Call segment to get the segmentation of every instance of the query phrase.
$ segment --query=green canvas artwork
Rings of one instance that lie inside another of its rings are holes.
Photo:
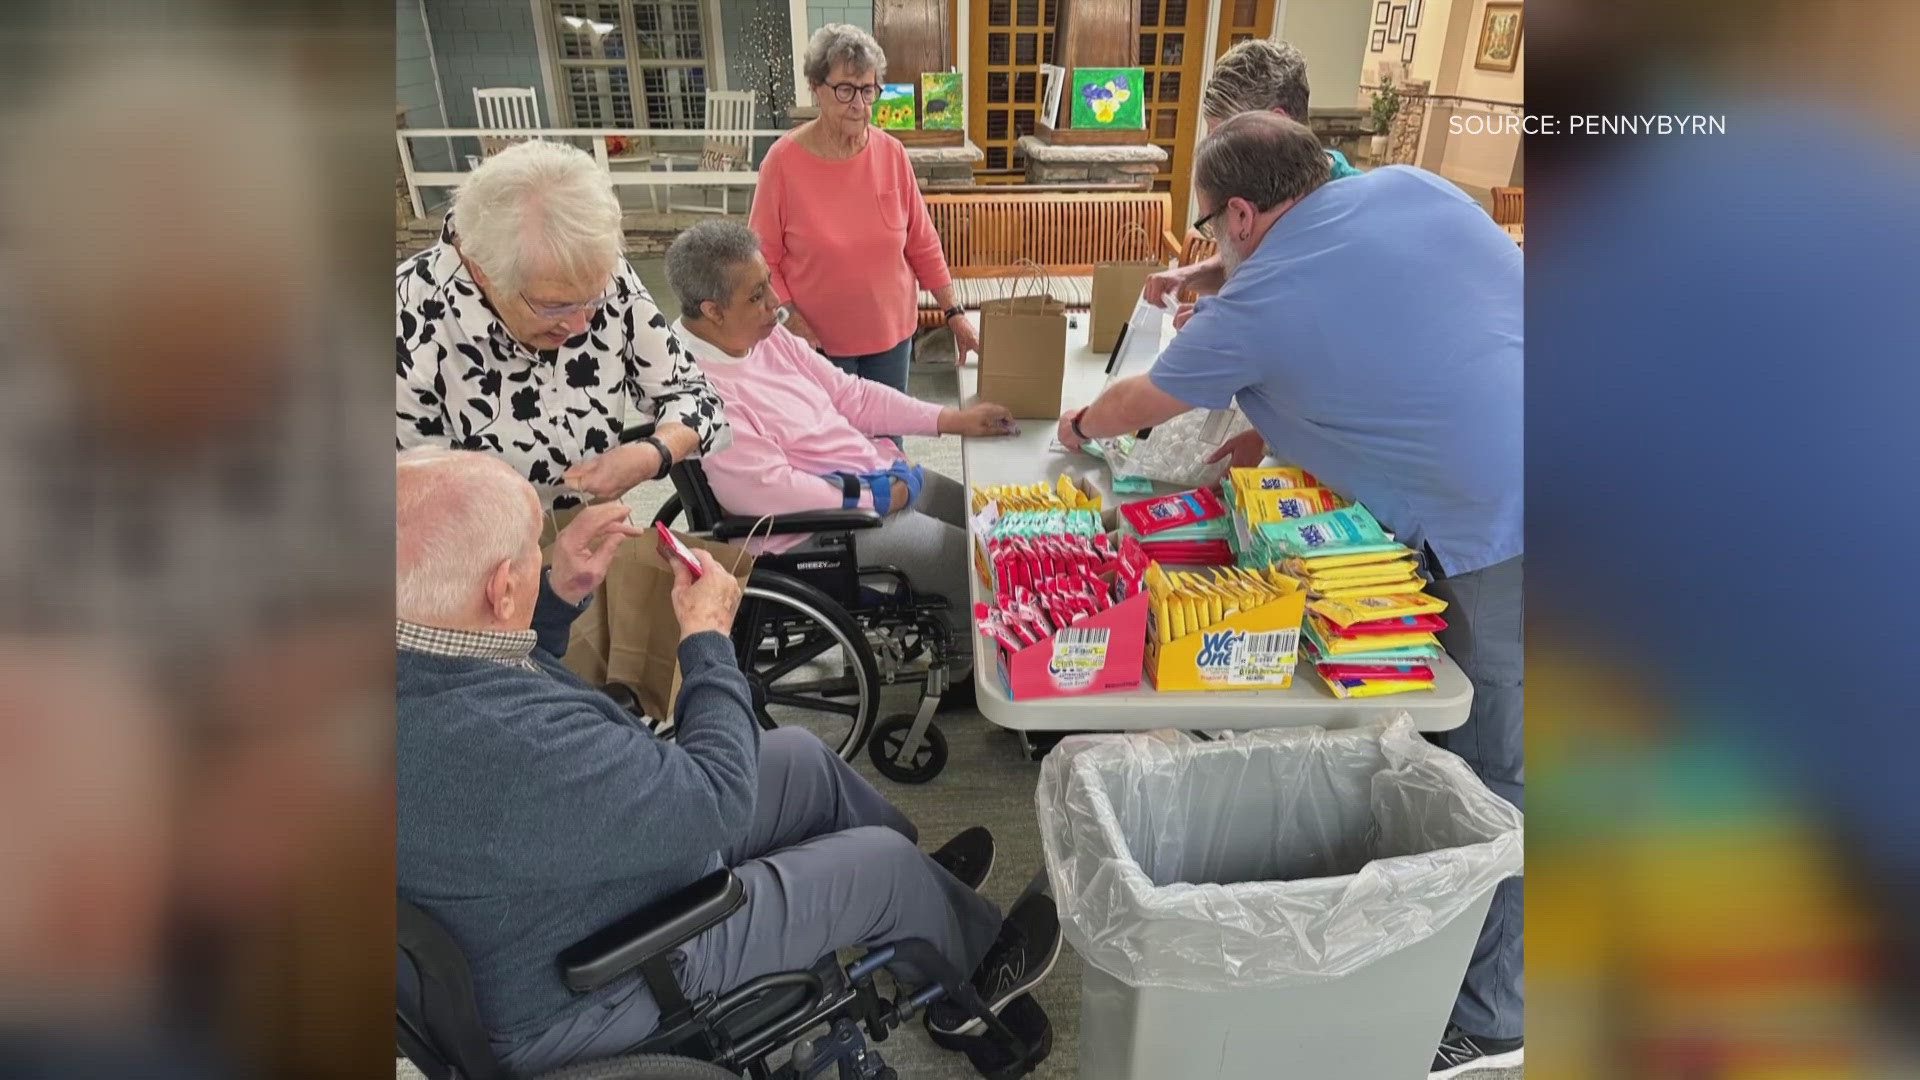
[[[889,130],[911,130],[916,127],[915,104],[915,87],[910,83],[883,84],[881,92],[873,106],[873,121],[876,126]]]
[[[1138,67],[1124,68],[1075,68],[1072,72],[1071,128],[1098,128],[1136,130],[1145,128],[1142,85],[1144,70]]]
[[[921,124],[925,130],[964,130],[964,74],[956,72],[922,73],[921,80]]]

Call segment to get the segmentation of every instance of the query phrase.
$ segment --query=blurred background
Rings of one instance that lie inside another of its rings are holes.
[[[350,0],[303,3],[106,3],[13,1],[0,8],[0,423],[0,1076],[374,1076],[391,1069],[392,860],[391,547],[388,189],[393,168],[390,11]]]
[[[0,1075],[382,1076],[391,1068],[392,798],[387,349],[393,25],[384,6],[347,0],[270,4],[11,2],[0,16],[0,319],[0,864]],[[1920,241],[1920,3],[1888,0],[1526,0],[1530,111],[1560,116],[1651,112],[1726,116],[1724,136],[1529,138],[1529,442],[1531,582],[1530,1077],[1810,1078],[1919,1076],[1920,800],[1914,585],[1916,345],[1910,325]]]
[[[1916,115],[1920,5],[1907,0],[1528,0],[1529,109],[1549,114],[1710,114],[1727,118],[1722,136],[1529,138],[1528,352],[1529,736],[1529,1077],[1557,1078],[1914,1077],[1916,912],[1920,912],[1920,805],[1912,779],[1920,747],[1910,595],[1898,572],[1916,526],[1912,408],[1920,381],[1910,317],[1920,205]]]

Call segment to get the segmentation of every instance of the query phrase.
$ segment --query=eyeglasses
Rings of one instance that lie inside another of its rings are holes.
[[[612,295],[603,295],[594,299],[578,303],[556,304],[538,303],[521,292],[520,297],[537,316],[546,319],[562,319],[581,312],[597,312],[612,300]]]
[[[1226,208],[1225,203],[1213,212],[1206,215],[1194,222],[1192,227],[1197,234],[1209,240],[1214,239],[1214,233],[1211,222]]]
[[[864,102],[871,103],[877,99],[881,91],[881,85],[874,83],[859,84],[845,83],[837,83],[828,85],[837,100],[842,103],[851,103],[857,94]]]

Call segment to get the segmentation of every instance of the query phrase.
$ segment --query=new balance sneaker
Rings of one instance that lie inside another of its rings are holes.
[[[1051,897],[1035,893],[1010,910],[995,941],[972,977],[972,984],[991,1012],[997,1016],[1011,1001],[1035,987],[1050,973],[1059,956],[1062,940],[1056,908]],[[935,1038],[974,1035],[986,1030],[984,1022],[945,997],[931,1005],[925,1015],[927,1029]]]
[[[995,843],[991,832],[983,826],[973,826],[957,834],[930,857],[945,870],[977,893],[989,878],[995,859]]]
[[[1436,1053],[1429,1080],[1443,1080],[1484,1070],[1516,1067],[1523,1063],[1523,1040],[1518,1038],[1501,1040],[1474,1036],[1450,1025]]]

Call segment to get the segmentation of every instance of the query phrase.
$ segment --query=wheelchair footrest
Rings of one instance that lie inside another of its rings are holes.
[[[933,1041],[944,1048],[965,1053],[976,1071],[987,1080],[1016,1080],[1029,1074],[1050,1055],[1053,1035],[1050,1018],[1030,993],[1015,998],[999,1013],[999,1019],[1020,1042],[1021,1046],[1011,1046],[989,1033],[970,1036],[953,1036],[933,1035]]]

